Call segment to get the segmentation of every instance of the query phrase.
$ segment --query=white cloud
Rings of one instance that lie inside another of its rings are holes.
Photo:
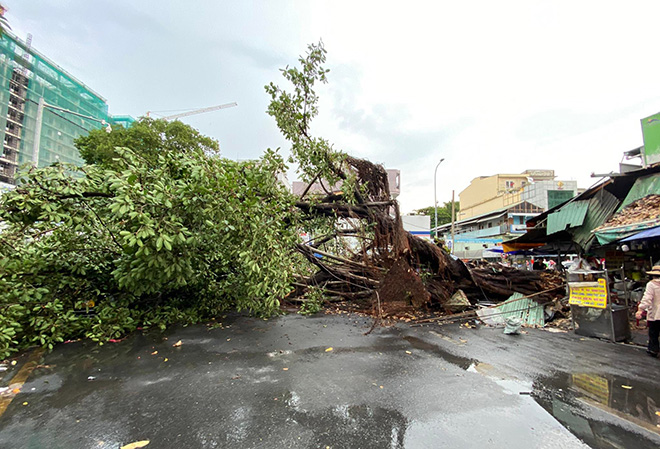
[[[329,84],[321,88],[321,113],[314,125],[315,132],[352,154],[402,170],[402,210],[407,211],[433,204],[433,169],[441,157],[446,159],[438,170],[438,202],[448,201],[454,188],[458,194],[474,177],[533,168],[553,168],[561,179],[577,179],[583,188],[593,183],[589,173],[615,170],[623,152],[642,144],[639,120],[660,110],[656,76],[660,69],[660,59],[655,57],[656,25],[660,4],[655,0],[623,2],[581,1],[451,1],[417,2],[357,1],[289,2],[141,1],[90,2],[82,0],[25,2],[7,0],[10,22],[20,36],[32,31],[36,47],[108,98],[112,112],[139,115],[148,110],[186,108],[238,101],[240,107],[196,117],[189,122],[221,141],[227,157],[254,157],[267,147],[286,146],[265,110],[268,100],[262,88],[268,81],[282,82],[277,67],[294,63],[307,44],[322,38],[328,50]]]

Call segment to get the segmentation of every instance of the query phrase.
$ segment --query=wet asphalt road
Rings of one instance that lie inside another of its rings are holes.
[[[237,316],[224,319],[221,327],[196,326],[172,330],[167,333],[135,334],[123,341],[99,347],[85,341],[61,345],[45,357],[32,356],[37,367],[31,372],[25,370],[28,353],[2,373],[0,387],[6,387],[14,379],[29,376],[0,419],[0,448],[115,448],[139,440],[150,440],[149,448],[576,448],[660,448],[660,360],[648,358],[641,348],[533,329],[520,336],[504,336],[501,329],[461,327],[457,325],[413,327],[405,325],[376,329],[369,335],[362,335],[372,324],[363,317],[328,315],[309,318],[292,315],[267,321]]]

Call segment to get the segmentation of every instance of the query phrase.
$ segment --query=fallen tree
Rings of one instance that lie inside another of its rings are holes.
[[[336,150],[325,140],[313,137],[309,125],[318,112],[315,82],[326,82],[325,51],[321,44],[310,46],[306,57],[300,59],[300,68],[287,68],[281,72],[294,88],[290,93],[272,83],[266,88],[272,99],[268,111],[277,121],[279,128],[292,145],[292,161],[300,162],[300,175],[308,184],[296,206],[303,212],[303,219],[314,223],[307,229],[315,237],[295,247],[319,272],[297,280],[296,294],[302,299],[310,289],[315,292],[319,289],[328,297],[364,302],[368,305],[379,304],[379,314],[383,307],[394,314],[403,310],[435,307],[443,310],[446,302],[459,290],[467,292],[472,304],[479,299],[504,300],[514,292],[528,293],[545,289],[550,284],[537,273],[506,268],[469,270],[464,264],[433,243],[410,234],[403,229],[397,202],[390,198],[387,174],[383,167]],[[310,195],[313,186],[321,186],[322,194]],[[327,220],[321,233],[318,225],[323,218]]]
[[[293,87],[291,94],[272,83],[265,88],[272,99],[268,110],[291,145],[290,162],[298,164],[299,175],[309,186],[300,197],[294,197],[276,178],[288,168],[277,151],[267,150],[259,160],[238,162],[219,157],[218,143],[181,123],[143,118],[128,129],[94,131],[76,142],[88,165],[81,167],[60,164],[24,172],[16,189],[0,198],[0,358],[32,343],[48,347],[65,340],[85,337],[101,342],[117,338],[139,327],[161,327],[174,323],[193,323],[211,319],[232,308],[266,316],[279,312],[282,298],[303,301],[303,311],[316,311],[322,302],[340,299],[362,304],[379,315],[437,307],[440,311],[459,289],[469,293],[469,301],[537,288],[535,275],[473,271],[438,246],[403,231],[397,203],[390,198],[387,174],[382,166],[338,152],[326,140],[312,136],[310,122],[318,113],[315,83],[326,81],[325,52],[322,45],[312,45],[297,67],[281,71]],[[301,231],[307,231],[313,238],[301,242]],[[311,187],[320,184],[320,193]]]

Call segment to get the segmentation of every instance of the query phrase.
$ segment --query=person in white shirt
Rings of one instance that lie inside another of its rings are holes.
[[[660,349],[660,265],[655,265],[652,270],[646,273],[652,278],[647,284],[644,295],[638,306],[638,309],[635,315],[637,319],[642,319],[644,310],[647,315],[647,323],[649,338],[647,353],[653,357],[657,357]]]

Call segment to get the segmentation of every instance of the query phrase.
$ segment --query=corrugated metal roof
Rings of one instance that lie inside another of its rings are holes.
[[[624,237],[632,236],[636,233],[645,229],[657,227],[660,223],[660,219],[656,218],[648,221],[611,227],[594,230],[595,235],[599,243],[602,245],[626,238]]]
[[[623,239],[620,241],[630,241],[644,239],[648,239],[653,238],[660,237],[660,227],[654,227],[637,233],[629,237]]]
[[[505,323],[506,319],[513,317],[521,319],[523,325],[533,327],[543,327],[545,323],[544,316],[544,307],[536,301],[516,292],[507,300],[496,306],[478,310],[477,314],[481,320],[490,325],[500,325]]]
[[[581,201],[575,201],[567,204],[548,216],[547,223],[547,236],[564,230],[582,225],[586,216],[589,205],[589,200],[585,200]]]
[[[586,251],[590,247],[594,237],[592,230],[604,224],[615,211],[620,202],[614,195],[605,190],[601,190],[600,192],[589,200],[589,206],[586,217],[582,226],[569,230],[573,237],[573,241],[582,247]]]
[[[618,211],[620,211],[637,200],[652,194],[660,194],[660,177],[657,173],[647,176],[638,178],[633,185]]]
[[[504,211],[499,214],[495,214],[495,215],[485,217],[477,220],[476,223],[480,223],[498,218],[499,218],[507,214],[507,211]]]

